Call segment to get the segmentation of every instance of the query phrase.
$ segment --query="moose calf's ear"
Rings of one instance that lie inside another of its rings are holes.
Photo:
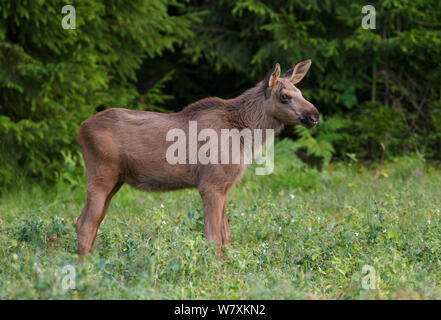
[[[281,72],[279,63],[276,63],[275,67],[272,68],[267,74],[264,79],[262,84],[265,90],[266,89],[269,87],[273,87],[276,84],[277,80],[280,76],[280,74]]]
[[[310,67],[312,62],[309,59],[298,63],[295,67],[288,70],[283,76],[283,78],[289,78],[290,82],[294,84],[295,84],[301,81],[308,71]]]
[[[281,71],[279,63],[277,63],[274,68],[274,70],[271,75],[269,81],[269,87],[273,87],[276,84],[277,80],[280,76]]]

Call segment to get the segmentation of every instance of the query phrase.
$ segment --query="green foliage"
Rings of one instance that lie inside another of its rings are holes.
[[[163,107],[164,103],[169,100],[173,98],[173,96],[163,93],[166,82],[171,81],[173,75],[173,71],[171,71],[155,83],[154,83],[152,87],[148,89],[146,93],[142,96],[141,103],[139,106],[139,110],[146,110],[160,112],[171,112]]]
[[[306,170],[308,166],[295,156],[295,152],[298,148],[298,145],[288,138],[274,144],[274,170],[271,174],[261,176],[255,174],[255,168],[262,165],[255,164],[249,169],[248,169],[246,174],[247,180],[252,182],[252,188],[257,190],[255,192],[277,192],[281,190],[297,188],[304,190],[309,190],[317,185],[318,181],[317,176],[317,169]]]
[[[217,259],[214,248],[204,238],[200,196],[195,189],[164,193],[145,193],[125,186],[113,199],[106,217],[100,227],[94,249],[82,264],[78,263],[75,222],[84,204],[85,185],[75,187],[58,184],[47,188],[29,181],[19,190],[10,190],[2,195],[0,208],[0,299],[305,299],[309,298],[334,299],[440,299],[441,262],[439,230],[441,226],[439,191],[441,187],[441,170],[427,164],[418,155],[395,159],[384,164],[385,175],[376,179],[376,172],[358,164],[331,163],[320,172],[305,165],[299,169],[298,160],[293,154],[293,142],[286,139],[276,145],[275,172],[268,176],[257,176],[250,171],[231,192],[227,210],[233,241],[232,246],[225,250],[226,259]],[[376,268],[377,290],[363,290],[362,284],[364,264]],[[67,265],[73,266],[76,274],[74,290],[62,290],[63,268]]]
[[[381,104],[369,105],[371,104],[365,104],[364,109],[354,124],[360,132],[360,135],[352,139],[352,150],[358,146],[355,145],[362,143],[366,150],[360,150],[359,154],[365,156],[370,153],[376,153],[376,151],[381,150],[380,144],[383,143],[386,148],[391,151],[392,154],[400,154],[398,152],[410,144],[409,137],[403,136],[407,129],[403,121],[403,110],[389,108]]]
[[[319,126],[318,126],[312,130],[309,130],[301,126],[296,126],[295,130],[299,138],[295,142],[295,150],[302,148],[306,149],[306,153],[323,159],[324,164],[328,165],[335,151],[333,145],[345,140],[347,140],[347,134],[341,132],[341,130],[347,126],[347,122],[339,116],[335,116],[327,119],[322,119]]]
[[[76,29],[62,29],[61,24],[62,16],[61,11],[62,4],[58,1],[2,1],[0,12],[0,131],[2,152],[0,172],[0,182],[7,183],[13,182],[12,170],[18,167],[25,168],[25,174],[39,176],[46,180],[55,180],[57,174],[66,169],[63,164],[66,157],[77,153],[76,134],[80,122],[94,113],[98,106],[114,107],[139,108],[142,97],[153,105],[162,103],[168,96],[160,93],[161,82],[149,91],[140,93],[136,89],[136,72],[144,58],[152,58],[167,50],[173,50],[174,46],[193,34],[190,28],[192,22],[197,21],[195,15],[169,16],[169,8],[178,8],[183,5],[174,0],[160,1],[137,0],[123,5],[118,1],[75,1],[76,15]],[[76,165],[80,164],[79,157],[75,157]],[[171,77],[167,73],[162,81]]]
[[[333,158],[345,159],[349,153],[360,160],[379,159],[385,149],[386,158],[418,151],[428,158],[439,159],[441,152],[441,93],[439,80],[441,76],[441,5],[438,0],[394,0],[369,2],[376,10],[376,30],[366,30],[361,27],[363,1],[231,0],[210,1],[138,0],[130,2],[79,0],[72,3],[76,8],[76,30],[64,30],[61,26],[61,3],[56,0],[40,1],[4,0],[0,8],[0,184],[9,185],[27,176],[37,177],[45,181],[73,181],[76,174],[82,170],[75,136],[81,121],[103,108],[118,107],[165,112],[177,111],[187,104],[207,96],[234,97],[257,83],[277,61],[285,70],[307,57],[313,61],[311,71],[298,86],[304,94],[320,111],[325,122],[311,132],[299,127],[286,133],[291,138],[298,139],[297,148],[322,159],[326,165]]]
[[[353,139],[337,141],[333,144],[334,152],[324,141],[314,143],[305,129],[295,129],[309,147],[310,153],[319,153],[321,157],[329,159],[331,152],[341,157],[348,153],[354,153],[363,158],[378,159],[382,153],[381,143],[387,147],[386,156],[399,154],[403,151],[423,151],[428,157],[440,158],[439,126],[436,119],[440,109],[441,47],[441,3],[435,0],[404,1],[398,0],[368,2],[376,8],[376,30],[366,30],[361,27],[363,1],[303,1],[299,0],[279,1],[249,0],[225,1],[205,2],[199,7],[208,12],[205,16],[203,26],[194,27],[197,37],[189,39],[185,52],[191,54],[193,60],[205,58],[218,70],[225,72],[231,69],[240,73],[240,77],[250,80],[246,84],[238,83],[243,88],[258,81],[278,61],[286,69],[302,59],[311,58],[313,63],[310,73],[298,86],[325,116],[339,116],[352,122],[341,131]]]

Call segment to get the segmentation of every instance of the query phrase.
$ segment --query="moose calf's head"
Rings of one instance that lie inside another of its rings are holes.
[[[310,129],[317,124],[320,118],[318,110],[308,101],[303,97],[301,91],[294,86],[301,81],[308,71],[311,65],[311,60],[306,60],[299,63],[293,68],[289,70],[282,76],[280,76],[281,71],[278,62],[273,69],[269,71],[262,83],[267,103],[266,102],[267,113],[284,124],[300,124]]]

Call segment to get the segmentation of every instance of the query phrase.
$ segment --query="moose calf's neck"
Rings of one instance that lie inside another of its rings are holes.
[[[257,129],[273,129],[276,136],[283,130],[283,124],[278,120],[273,117],[266,112],[265,105],[268,101],[265,96],[263,88],[260,84],[248,90],[239,96],[230,100],[226,100],[227,108],[227,119],[231,126],[240,130],[241,129],[248,128],[252,130]]]

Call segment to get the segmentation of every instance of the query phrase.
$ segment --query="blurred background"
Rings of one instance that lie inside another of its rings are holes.
[[[302,1],[225,0],[209,1],[139,0],[127,1],[118,0],[98,1],[86,0],[70,1],[76,11],[76,29],[63,29],[61,8],[68,3],[52,0],[0,0],[0,186],[8,186],[32,177],[49,183],[61,180],[71,181],[83,171],[76,135],[80,122],[99,111],[114,107],[166,112],[178,111],[190,103],[207,96],[232,98],[261,81],[268,70],[278,61],[284,72],[303,59],[311,59],[313,63],[308,75],[298,86],[304,94],[320,111],[323,120],[319,126],[310,131],[298,126],[286,128],[281,137],[295,140],[295,152],[303,161],[319,167],[332,161],[356,161],[369,164],[417,153],[433,163],[440,160],[441,138],[441,2],[437,0],[343,1],[322,0]],[[376,29],[363,29],[361,23],[363,18],[362,7],[367,4],[374,6],[376,13]]]

